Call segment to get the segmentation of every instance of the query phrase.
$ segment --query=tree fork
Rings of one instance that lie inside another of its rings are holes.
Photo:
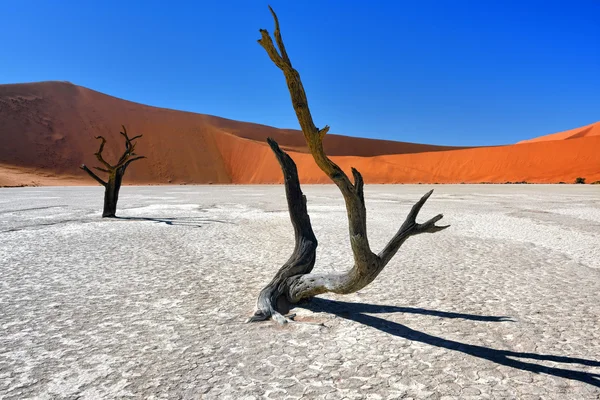
[[[281,150],[274,140],[267,139],[282,169],[291,221],[294,227],[296,244],[291,257],[281,268],[269,284],[260,292],[257,304],[257,311],[247,322],[260,321],[272,318],[281,323],[288,322],[284,316],[288,303],[296,303],[300,300],[328,292],[343,294],[353,293],[363,288],[373,281],[396,253],[402,244],[411,236],[423,233],[434,233],[449,227],[434,225],[444,216],[440,214],[422,224],[416,222],[417,215],[434,190],[428,192],[415,204],[398,231],[381,252],[376,255],[371,251],[367,237],[366,220],[366,210],[363,191],[364,181],[359,171],[352,167],[353,183],[343,170],[326,156],[322,142],[329,129],[328,125],[318,130],[313,121],[305,91],[298,72],[293,68],[282,39],[277,16],[269,6],[275,25],[274,35],[277,48],[267,30],[260,29],[261,37],[258,42],[265,50],[272,61],[283,73],[287,84],[293,106],[310,152],[320,169],[336,184],[344,198],[348,217],[350,241],[354,257],[354,266],[346,273],[324,274],[311,274],[315,262],[317,243],[306,208],[306,199],[300,188],[296,165],[288,154]]]

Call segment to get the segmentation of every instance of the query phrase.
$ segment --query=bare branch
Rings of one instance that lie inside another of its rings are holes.
[[[95,139],[100,139],[101,141],[100,147],[99,148],[98,153],[102,153],[102,152],[104,148],[105,142],[106,144],[106,139],[102,136],[95,136]]]
[[[276,42],[283,61],[285,63],[291,67],[291,62],[287,54],[281,35],[279,27],[279,22],[277,16],[272,8],[269,5],[269,9],[274,19],[275,25],[275,31],[274,33]]]
[[[315,126],[309,107],[305,91],[298,72],[292,66],[284,46],[279,27],[279,22],[275,12],[270,8],[272,14],[275,22],[275,36],[280,48],[284,51],[284,55],[280,55],[275,46],[267,30],[261,29],[260,32],[262,37],[258,42],[265,50],[273,62],[281,69],[284,74],[291,98],[293,107],[310,151],[318,165],[338,186],[351,186],[349,179],[343,171],[325,155],[322,145],[322,141],[329,128],[328,126],[320,130]]]
[[[271,38],[267,30],[260,29],[261,37],[257,42],[264,48],[271,59],[276,65],[278,67],[283,70],[286,66],[280,55],[275,47]]]
[[[98,167],[92,167],[95,169],[106,173],[110,173],[110,171],[109,170]]]
[[[386,265],[396,253],[400,247],[409,237],[422,233],[432,233],[440,231],[449,227],[449,225],[443,226],[436,226],[435,223],[442,219],[443,215],[440,214],[422,224],[416,223],[416,218],[421,209],[433,192],[433,190],[430,190],[412,207],[404,222],[398,231],[390,241],[379,254],[379,257],[384,266]]]
[[[433,192],[433,189],[421,197],[421,198],[418,202],[414,204],[406,218],[404,225],[416,224],[416,218],[421,209],[425,203],[429,198]]]
[[[330,128],[330,127],[326,125],[325,127],[319,130],[319,138],[322,142],[325,136],[328,132]]]
[[[326,173],[339,188],[345,200],[349,223],[349,231],[353,250],[356,260],[363,260],[367,263],[371,264],[376,261],[376,255],[371,252],[368,242],[366,228],[366,212],[362,195],[362,187],[358,192],[344,171],[326,156],[322,141],[330,126],[319,129],[315,126],[309,107],[305,91],[299,74],[292,66],[286,52],[285,59],[276,50],[272,40],[266,30],[261,30],[262,39],[258,41],[273,61],[283,71],[290,94],[293,106],[311,154],[322,171]],[[272,9],[270,9],[275,21],[275,36],[280,48],[285,49],[280,31],[279,22],[275,13]]]
[[[126,141],[129,141],[128,134],[127,136],[127,131],[125,125],[122,125],[122,131],[119,133],[125,137]]]
[[[281,149],[274,139],[268,137],[267,141],[275,155],[281,167],[283,172],[289,211],[291,220],[295,230],[296,242],[301,238],[317,243],[317,240],[314,234],[307,210],[306,199],[301,190],[296,165],[289,155]]]
[[[109,163],[105,161],[102,155],[103,150],[106,142],[106,139],[102,136],[97,136],[94,138],[102,140],[98,151],[94,154],[98,160],[100,162],[104,165],[109,169],[113,168]]]
[[[126,161],[126,162],[120,167],[124,169],[127,168],[129,164],[135,161],[146,158],[145,156],[139,156],[134,158],[133,158]]]
[[[307,274],[312,271],[316,257],[316,250],[318,243],[313,231],[306,205],[306,198],[303,194],[300,185],[296,165],[289,155],[280,148],[275,140],[268,138],[267,140],[281,167],[283,174],[290,217],[295,233],[295,248],[287,262],[283,265],[270,283],[260,292],[257,304],[257,311],[247,322],[261,321],[272,317],[280,323],[288,322],[277,310],[279,300],[283,296],[284,301],[287,297],[287,287],[285,283],[288,279],[296,275]]]
[[[116,164],[115,168],[122,168],[125,164],[129,165],[129,158],[136,155],[134,152],[136,143],[132,142],[137,139],[142,137],[144,135],[137,135],[130,139],[128,136],[126,128],[123,124],[122,127],[123,130],[119,133],[124,136],[125,140],[125,151]]]
[[[419,233],[433,233],[438,232],[447,228],[451,225],[445,225],[439,226],[434,224],[443,218],[443,214],[439,214],[422,224],[417,224],[416,231]]]
[[[135,146],[135,142],[134,144],[133,141],[143,136],[144,135],[139,135],[132,137],[134,138],[129,138],[127,131],[124,125],[122,125],[123,132],[122,130],[119,134],[123,135],[126,141],[125,143],[127,149],[131,148]]]
[[[354,186],[356,194],[364,205],[364,195],[363,191],[364,183],[362,176],[359,171],[354,168],[352,168],[352,172],[354,177]]]
[[[99,177],[84,164],[83,164],[79,167],[86,172],[94,179],[99,183],[104,186],[106,187],[107,186],[107,182],[106,182]]]

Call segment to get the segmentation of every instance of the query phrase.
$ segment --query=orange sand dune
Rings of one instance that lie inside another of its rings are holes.
[[[518,142],[519,143],[529,143],[547,141],[573,139],[585,137],[600,136],[600,121],[595,123],[581,127],[566,131],[556,133],[535,138]]]
[[[11,166],[11,165],[0,165],[0,187],[38,186],[74,186],[89,185],[89,181],[81,179],[81,176],[59,175],[42,171],[38,169]]]
[[[329,156],[342,156],[349,155],[365,157],[388,154],[400,154],[454,150],[469,147],[438,146],[434,145],[361,138],[352,137],[333,134],[327,134],[324,140],[324,148]],[[215,117],[208,117],[211,124],[225,132],[233,134],[239,137],[261,142],[266,142],[267,137],[273,137],[284,149],[302,152],[309,152],[300,130],[280,129],[267,126],[236,121]]]
[[[302,134],[298,131],[236,121],[205,115],[153,107],[123,100],[65,82],[43,82],[26,84],[0,85],[0,186],[95,184],[78,166],[82,163],[97,165],[93,155],[99,144],[93,136],[102,135],[108,139],[104,157],[111,161],[117,158],[123,145],[119,133],[120,124],[125,124],[131,134],[144,134],[138,145],[138,153],[149,157],[131,165],[124,180],[130,184],[227,183],[273,183],[282,181],[281,172],[265,141],[268,136],[274,137],[296,159],[302,182],[329,183],[306,150]],[[368,183],[434,183],[527,181],[532,182],[571,182],[580,175],[590,182],[600,179],[600,136],[592,135],[565,141],[549,141],[498,147],[458,148],[327,135],[325,142],[326,152],[347,171],[352,165],[362,172]]]
[[[349,174],[351,167],[358,168],[367,183],[474,183],[489,182],[494,183],[517,182],[543,183],[574,182],[576,177],[585,177],[588,182],[600,180],[600,136],[562,142],[558,141],[495,147],[486,147],[440,152],[377,156],[373,157],[339,156],[330,157]],[[270,153],[270,148],[260,143],[237,138],[218,137],[217,141],[233,182],[240,183],[262,183],[273,182],[282,183],[283,179],[276,160]],[[317,167],[310,154],[289,152],[297,164],[301,183],[330,183],[329,179]]]
[[[94,155],[99,143],[93,136],[104,135],[108,141],[105,153],[108,160],[117,158],[123,143],[118,132],[122,123],[134,134],[144,133],[138,145],[138,153],[147,156],[148,160],[136,162],[128,170],[126,181],[132,183],[232,183],[215,142],[215,137],[230,133],[264,141],[269,136],[276,138],[284,148],[306,151],[300,131],[283,130],[256,124],[233,121],[212,116],[152,107],[123,100],[65,82],[41,82],[26,84],[0,85],[0,137],[4,145],[0,150],[0,164],[22,167],[45,174],[72,175],[88,179],[77,167],[82,163],[95,165]],[[326,150],[332,154],[357,154],[366,156],[417,151],[441,151],[452,147],[446,147],[345,137],[334,135],[326,142]]]

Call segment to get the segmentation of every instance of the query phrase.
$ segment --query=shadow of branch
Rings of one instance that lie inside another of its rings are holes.
[[[587,366],[600,367],[600,361],[570,357],[500,350],[453,341],[414,330],[404,325],[367,314],[365,313],[389,313],[398,312],[437,316],[447,318],[461,318],[478,321],[501,322],[512,322],[505,317],[481,316],[470,314],[451,313],[417,308],[385,306],[357,303],[342,302],[319,298],[315,298],[308,302],[297,306],[316,312],[324,312],[333,314],[345,319],[357,322],[395,336],[422,343],[459,352],[514,368],[535,373],[540,373],[583,382],[600,388],[600,374],[579,371],[546,366],[514,359],[516,358],[578,364]]]
[[[117,219],[133,221],[147,221],[159,223],[164,223],[171,226],[181,226],[202,227],[202,224],[211,223],[219,223],[230,224],[231,222],[222,220],[201,218],[171,218],[167,217],[163,218],[139,217],[126,217],[116,216],[115,218]]]
[[[329,300],[321,298],[313,298],[310,303],[302,306],[307,309],[311,309],[316,308],[323,309],[327,308],[329,313],[366,313],[370,314],[385,313],[402,313],[427,315],[453,319],[465,319],[477,321],[498,322],[516,322],[505,316],[485,316],[474,314],[470,314],[440,311],[419,308],[369,304],[363,303],[357,303]]]

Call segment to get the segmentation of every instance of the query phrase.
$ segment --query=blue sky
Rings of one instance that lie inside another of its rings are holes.
[[[330,125],[332,133],[415,142],[452,145],[485,145],[504,144],[600,121],[600,0],[553,1],[381,0],[272,0],[292,62],[301,74],[317,126]],[[0,55],[0,83],[64,80],[112,95],[145,104],[203,113],[286,128],[298,128],[283,76],[256,42],[259,28],[274,29],[266,1],[112,1],[49,1],[5,0],[0,3],[0,28],[3,40]]]

